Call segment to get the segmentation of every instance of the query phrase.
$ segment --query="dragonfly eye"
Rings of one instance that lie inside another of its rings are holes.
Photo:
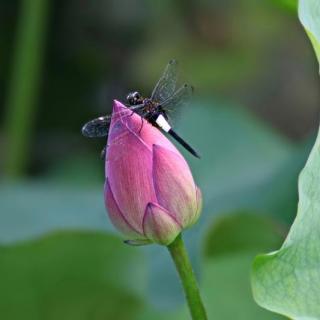
[[[127,98],[126,98],[129,104],[132,105],[134,104],[134,98],[133,93],[129,93],[127,96]]]
[[[138,100],[142,97],[141,96],[139,92],[135,92],[134,95],[135,99]]]
[[[127,99],[128,103],[131,105],[135,105],[139,104],[141,97],[140,93],[138,92],[132,92],[128,94]]]

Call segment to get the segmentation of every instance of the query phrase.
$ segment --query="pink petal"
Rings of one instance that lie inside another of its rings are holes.
[[[113,103],[113,108],[112,117],[111,128],[112,126],[112,122],[115,122],[119,120],[124,121],[125,121],[126,118],[132,114],[132,111],[131,111],[120,102],[116,100],[114,100]]]
[[[137,237],[141,238],[142,235],[133,228],[128,222],[123,215],[118,206],[113,196],[112,191],[108,182],[108,180],[106,180],[104,188],[105,196],[105,205],[107,209],[110,219],[114,226],[120,231],[126,235],[131,238],[137,238]]]
[[[183,227],[189,226],[194,219],[197,212],[197,202],[196,187],[190,170],[187,163],[181,155],[171,151],[158,145],[153,145],[153,171],[154,185],[158,202],[163,207],[167,209]]]
[[[171,243],[178,235],[181,231],[181,227],[174,217],[171,216],[167,210],[158,205],[154,203],[149,203],[146,208],[145,215],[143,221],[143,228],[145,236],[149,239],[155,242],[160,244],[167,245]]]
[[[156,201],[156,198],[152,181],[152,151],[136,134],[127,128],[127,126],[120,121],[113,125],[116,126],[117,134],[117,138],[113,140],[113,129],[111,129],[111,141],[107,151],[106,172],[115,200],[124,216],[130,225],[139,232],[142,233],[142,221],[147,203],[151,201]]]
[[[152,149],[154,144],[156,144],[174,152],[179,155],[179,152],[173,144],[166,138],[161,130],[147,123],[145,130],[141,130],[141,134],[140,135],[144,142]]]
[[[197,186],[196,189],[196,211],[195,209],[194,215],[190,216],[190,218],[187,224],[183,226],[186,228],[191,226],[196,223],[199,218],[200,215],[202,210],[202,195],[201,191]]]

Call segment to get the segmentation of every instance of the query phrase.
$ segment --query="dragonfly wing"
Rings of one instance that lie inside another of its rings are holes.
[[[164,101],[161,105],[165,111],[169,111],[169,112],[174,110],[177,108],[183,107],[185,105],[189,102],[192,96],[193,92],[193,87],[187,84],[185,84],[177,90],[173,95]]]
[[[171,96],[173,95],[176,86],[177,76],[177,61],[175,60],[171,60],[166,67],[163,74],[156,85],[152,93],[151,98],[154,101],[156,101],[160,103],[166,100]]]
[[[131,111],[139,115],[142,113],[144,107],[143,103],[139,105],[131,106],[126,108],[122,111],[117,112],[107,116],[103,116],[92,120],[88,122],[83,126],[82,130],[82,134],[86,137],[93,138],[106,137],[108,134],[109,128],[111,121],[112,117],[118,116],[121,117],[126,117],[132,115]]]
[[[108,134],[110,124],[111,120],[111,116],[103,116],[105,117],[100,117],[92,120],[88,122],[83,126],[82,130],[82,134],[86,137],[92,138],[99,137],[106,137]]]

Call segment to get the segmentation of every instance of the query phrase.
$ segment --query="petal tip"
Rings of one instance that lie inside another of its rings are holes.
[[[122,102],[121,102],[115,99],[113,101],[113,113],[118,113],[116,112],[122,111],[122,112],[128,109],[127,108]]]
[[[160,206],[154,203],[148,203],[146,207],[145,215],[143,221],[143,228],[145,236],[152,241],[162,245],[167,245],[171,243],[177,236],[181,231],[181,227],[179,223],[173,218],[167,210]]]
[[[173,149],[170,145],[167,146],[156,143],[155,142],[152,146],[153,153],[155,157],[156,157],[167,154],[170,158],[171,155],[175,157],[177,156],[185,161],[183,157],[175,147],[173,145]]]

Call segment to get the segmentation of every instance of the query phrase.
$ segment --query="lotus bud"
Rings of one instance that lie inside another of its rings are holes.
[[[173,144],[155,127],[119,102],[115,100],[113,107],[113,115],[109,131],[105,167],[106,178],[105,185],[105,203],[110,218],[115,227],[123,233],[131,242],[141,244],[153,242],[164,245],[168,245],[179,235],[182,230],[191,226],[198,220],[200,214],[202,201],[201,192],[195,184],[187,162]]]

